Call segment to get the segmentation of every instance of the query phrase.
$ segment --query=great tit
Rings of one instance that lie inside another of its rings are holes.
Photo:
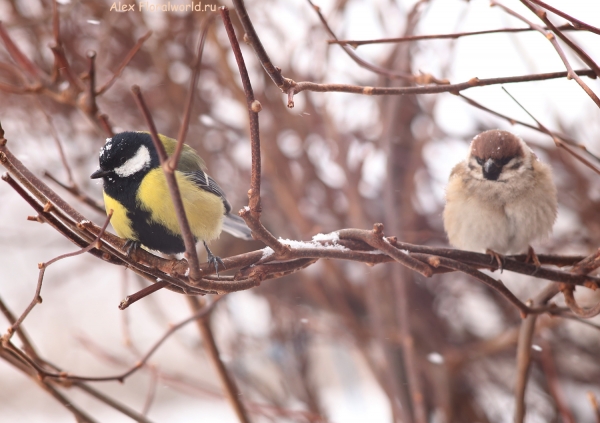
[[[113,210],[111,224],[120,237],[127,239],[130,247],[142,246],[168,254],[182,253],[185,248],[175,211],[158,155],[150,134],[145,132],[122,132],[106,140],[106,144],[101,148],[99,160],[100,168],[91,175],[92,179],[103,178],[103,192],[106,211]],[[197,242],[202,240],[207,251],[209,262],[214,263],[216,270],[222,261],[211,253],[205,242],[217,238],[222,230],[242,239],[251,240],[251,231],[240,217],[231,214],[231,207],[222,190],[214,180],[204,171],[205,167],[203,160],[192,148],[184,144],[175,175],[190,228]],[[160,139],[169,157],[175,150],[176,140],[159,134]]]

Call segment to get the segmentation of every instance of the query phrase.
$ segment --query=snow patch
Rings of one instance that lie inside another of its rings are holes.
[[[312,237],[313,242],[314,241],[321,242],[331,242],[334,244],[338,242],[339,240],[339,232],[331,232],[333,233],[325,234],[320,233]]]
[[[279,238],[278,241],[283,244],[295,249],[307,249],[318,248],[333,249],[341,251],[349,251],[351,250],[342,245],[338,244],[339,238],[339,232],[333,232],[328,234],[322,234],[320,233],[314,236],[311,241],[301,241]],[[267,247],[262,250],[263,254],[260,260],[264,260],[274,254],[274,249]]]
[[[325,248],[334,249],[342,251],[351,251],[343,245],[338,244],[339,238],[339,232],[333,232],[329,234],[322,234],[320,233],[314,236],[311,241],[301,241],[285,239],[279,238],[279,242],[283,244],[288,245],[293,248],[299,249],[316,248]]]
[[[273,254],[274,254],[274,250],[270,247],[265,247],[267,248],[262,249],[263,254],[261,258],[261,260],[263,260],[269,257]]]

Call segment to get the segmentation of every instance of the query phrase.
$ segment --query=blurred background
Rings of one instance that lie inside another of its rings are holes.
[[[414,340],[415,368],[429,422],[509,422],[513,419],[517,337],[521,319],[517,310],[502,297],[466,275],[454,273],[425,278],[396,264],[373,265],[322,259],[298,274],[263,282],[259,288],[227,295],[215,308],[211,321],[221,356],[238,383],[253,422],[409,422],[415,419],[400,327],[408,322]],[[241,43],[256,97],[261,103],[260,123],[263,169],[263,224],[277,237],[299,240],[344,228],[371,229],[375,222],[384,222],[387,234],[418,245],[448,246],[442,223],[444,188],[452,167],[466,156],[470,139],[483,130],[502,127],[523,137],[542,161],[552,164],[559,193],[559,214],[552,237],[535,246],[537,253],[588,254],[598,248],[600,237],[600,177],[554,145],[552,138],[474,107],[452,93],[400,96],[360,96],[355,94],[303,92],[295,96],[295,108],[286,108],[287,98],[271,81],[248,46]],[[565,67],[547,39],[536,31],[360,46],[354,52],[363,59],[389,71],[380,74],[360,66],[331,39],[312,6],[306,0],[247,0],[245,6],[265,48],[284,76],[300,81],[378,86],[413,86],[392,73],[428,74],[452,82],[563,71]],[[114,131],[147,129],[129,88],[140,85],[160,133],[176,138],[182,116],[201,25],[209,12],[140,11],[138,2],[134,11],[117,13],[111,1],[57,0],[61,44],[74,76],[88,71],[88,50],[96,51],[96,82],[100,87],[113,76],[142,35],[151,34],[109,89],[96,98],[100,113],[106,114]],[[57,262],[47,269],[40,303],[23,323],[41,356],[74,375],[111,376],[130,368],[170,326],[191,315],[184,297],[164,289],[122,311],[116,307],[123,298],[147,285],[137,275],[86,254]],[[10,148],[28,168],[89,219],[101,225],[106,217],[44,175],[69,185],[69,177],[86,195],[102,203],[101,185],[89,179],[107,135],[64,72],[45,90],[23,93],[16,89],[32,82],[10,55],[5,39],[0,48],[0,117]],[[251,158],[245,98],[236,64],[222,22],[217,18],[208,32],[187,140],[201,155],[236,211],[247,204]],[[93,383],[96,388],[157,422],[236,422],[195,325],[179,330],[152,357],[149,364],[123,382]],[[571,320],[541,316],[537,323],[527,399],[527,422],[597,421],[587,393],[600,395],[599,328]],[[487,0],[318,0],[317,5],[339,39],[366,39],[528,27]],[[49,226],[25,220],[34,211],[4,182],[0,183],[0,299],[18,316],[34,296],[39,263],[77,248]],[[544,125],[577,141],[600,156],[600,111],[575,81],[563,78],[504,86]],[[7,34],[37,68],[50,76],[54,63],[53,2],[49,0],[0,0],[0,18]],[[0,361],[0,410],[3,422],[73,422],[70,412],[6,361]],[[497,85],[466,90],[461,93],[495,112],[535,125],[534,121]],[[132,420],[79,390],[60,387],[61,392],[98,421],[124,422]],[[600,28],[600,3],[584,0],[553,0],[552,6]],[[536,296],[549,282],[504,272],[501,280],[523,301]],[[210,247],[221,258],[265,247],[259,242],[244,243],[225,234]],[[567,32],[595,61],[600,60],[599,36],[585,31]],[[393,283],[405,281],[408,321],[400,311]],[[520,1],[506,0],[504,5],[543,26]],[[584,306],[600,299],[591,289],[577,288],[576,297]],[[567,47],[567,56],[574,69],[587,68]],[[240,41],[244,33],[233,10],[231,14]],[[600,92],[598,81],[583,78],[596,93]],[[202,5],[233,7],[215,0]],[[555,25],[567,22],[550,13]],[[2,315],[0,333],[9,326]]]

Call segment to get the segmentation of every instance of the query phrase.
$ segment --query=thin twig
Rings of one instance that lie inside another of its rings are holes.
[[[148,31],[147,33],[140,38],[121,63],[110,79],[101,87],[96,91],[96,95],[98,96],[102,94],[110,88],[121,74],[125,68],[141,48],[144,42],[152,35],[152,31]]]
[[[53,122],[52,118],[45,109],[42,104],[36,96],[37,103],[39,108],[45,116],[49,129],[58,151],[60,159],[67,174],[68,186],[74,186],[74,179],[72,175],[72,171],[70,166],[67,161],[63,146]]]
[[[207,387],[193,380],[186,375],[171,373],[161,370],[157,367],[151,369],[157,376],[164,385],[177,389],[186,388],[186,392],[193,392],[214,399],[225,399],[223,394],[216,389],[211,387]],[[253,402],[245,402],[247,409],[253,413],[268,415],[274,413],[279,416],[297,419],[305,419],[311,422],[316,422],[328,423],[322,417],[306,411],[300,410],[292,410],[261,403]],[[127,366],[127,361],[109,352],[101,346],[95,343],[90,339],[81,337],[79,341],[88,348],[92,354],[115,365],[122,366]],[[76,384],[80,382],[73,382]]]
[[[100,203],[93,198],[89,197],[88,195],[81,191],[78,185],[74,183],[70,185],[65,184],[48,172],[44,171],[43,175],[61,187],[81,201],[89,206],[93,209],[100,213],[105,213],[105,207]]]
[[[72,68],[67,58],[62,44],[55,44],[49,46],[54,56],[56,65],[64,77],[69,83],[69,85],[66,90],[72,92],[79,93],[85,91],[85,85],[80,78]]]
[[[579,262],[574,265],[571,269],[571,273],[587,274],[600,267],[600,248],[593,253]]]
[[[563,18],[573,23],[576,28],[580,28],[600,35],[600,29],[591,25],[585,23],[555,8],[540,0],[529,0],[532,2],[537,4]]]
[[[474,277],[500,293],[520,310],[522,319],[531,313],[531,308],[520,301],[500,280],[496,280],[476,269],[470,266],[451,259],[435,256],[425,256],[429,264],[434,267],[445,266],[457,270]],[[414,254],[415,257],[420,257],[420,254]]]
[[[416,82],[417,78],[408,72],[398,71],[394,71],[387,69],[381,67],[368,62],[356,54],[349,46],[341,45],[347,55],[361,67],[391,79],[400,79],[413,82]],[[320,7],[314,4],[311,0],[307,0],[308,2],[315,11],[323,25],[331,37],[337,40],[337,37],[329,25],[322,13]],[[434,80],[439,83],[445,83],[442,81],[438,81],[431,76],[429,76],[430,80]],[[418,2],[417,5],[418,5],[424,2]]]
[[[210,312],[222,297],[217,297],[216,299],[199,310],[191,316],[185,319],[179,323],[170,327],[155,343],[137,363],[132,367],[119,375],[100,377],[91,377],[72,375],[65,372],[49,372],[34,363],[32,364],[42,377],[61,380],[84,381],[104,382],[109,381],[123,381],[132,374],[136,372],[146,364],[151,357],[168,338],[177,331],[195,320],[200,319]]]
[[[241,423],[251,423],[247,412],[242,400],[242,395],[233,378],[229,373],[223,362],[214,338],[210,324],[210,314],[206,313],[201,319],[196,320],[200,332],[208,355],[216,369],[229,401],[233,408],[238,418]],[[201,303],[197,297],[187,297],[188,302],[192,310],[195,314],[202,309]]]
[[[517,344],[517,377],[515,383],[515,406],[514,419],[515,423],[523,423],[525,415],[525,393],[528,380],[529,368],[531,356],[531,349],[537,316],[534,314],[530,314],[522,321]],[[553,284],[543,289],[527,306],[539,306],[545,304],[559,292],[557,285]]]
[[[178,141],[174,152],[169,160],[165,162],[165,166],[172,171],[176,170],[187,134],[193,101],[195,96],[197,83],[200,72],[200,67],[202,59],[202,55],[206,37],[211,24],[217,15],[215,14],[210,14],[203,22],[203,28],[200,34],[198,44],[198,48],[194,62],[192,66],[192,74],[186,100],[186,103],[181,124],[179,130],[177,139]]]
[[[81,222],[86,220],[84,216],[77,211],[54,192],[38,178],[19,160],[16,157],[7,147],[0,142],[0,163],[8,169],[10,174],[30,192],[43,204],[49,201],[63,211],[75,222]]]
[[[545,11],[537,7],[528,0],[521,0],[521,2],[539,17],[547,26],[551,30],[581,58],[583,62],[593,69],[597,76],[600,76],[600,69],[593,59],[580,47],[563,33],[562,31],[549,20]]]
[[[281,75],[281,69],[273,65],[256,32],[245,7],[243,0],[233,0],[236,13],[238,16],[245,32],[245,37],[244,37],[254,50],[261,64],[274,83],[285,93],[289,87],[289,80]],[[224,13],[221,11],[222,17]]]
[[[60,19],[58,9],[58,0],[52,0],[52,30],[55,45],[61,45],[60,30]],[[51,74],[50,79],[53,84],[57,82],[60,75],[60,66],[58,60],[55,58],[53,65]]]
[[[541,129],[539,125],[537,126],[512,118],[493,110],[460,93],[457,95],[465,100],[468,104],[492,114],[508,121],[511,125],[518,124],[542,133],[547,134],[549,133]],[[596,160],[600,162],[600,157],[594,154],[585,147],[585,145],[574,140],[561,133],[558,133],[554,131],[550,131],[551,135],[556,137],[565,142],[583,151]]]
[[[600,314],[600,303],[598,303],[594,306],[590,308],[584,308],[579,306],[575,299],[573,294],[574,288],[573,286],[562,284],[561,287],[561,291],[565,299],[565,302],[571,311],[578,317],[586,319],[594,317]]]
[[[572,68],[562,48],[556,39],[556,36],[551,32],[547,31],[542,27],[533,23],[511,9],[494,0],[492,0],[491,5],[500,7],[507,13],[521,20],[535,29],[548,39],[556,51],[567,70],[567,79],[574,79],[595,103],[600,108],[600,98],[589,88]]]
[[[39,359],[37,352],[34,347],[29,337],[25,332],[24,328],[18,325],[15,330],[19,339],[23,345],[22,347],[26,353],[32,357],[37,360]],[[0,297],[0,311],[6,318],[8,322],[13,327],[17,321],[16,316],[12,313],[8,307]]]
[[[502,87],[502,88],[511,98],[514,102],[518,105],[537,123],[540,130],[550,136],[554,141],[557,146],[562,148],[570,154],[589,168],[598,174],[600,174],[600,170],[596,166],[586,159],[577,154],[567,145],[559,138],[555,135],[548,129],[538,120],[522,105],[510,94],[506,88]]]
[[[170,285],[169,283],[164,281],[160,281],[153,284],[133,294],[127,296],[119,305],[119,310],[124,310],[134,303],[145,297],[152,294],[157,291]]]
[[[112,137],[114,136],[114,132],[110,124],[108,116],[105,114],[99,114],[98,117],[98,122],[100,126],[105,132],[108,136],[108,137]]]
[[[40,295],[45,271],[50,265],[60,260],[82,254],[87,252],[94,248],[98,248],[99,246],[100,240],[109,223],[113,213],[112,209],[108,214],[100,233],[92,243],[85,247],[77,251],[58,256],[45,263],[38,263],[39,270],[38,280],[34,297],[28,306],[18,319],[14,322],[8,330],[6,335],[2,337],[2,342],[8,341],[30,312],[36,305],[42,302]]]
[[[468,36],[489,34],[502,33],[516,33],[533,31],[533,28],[501,28],[503,29],[488,30],[447,34],[416,35],[401,37],[363,40],[336,40],[338,39],[327,40],[328,44],[338,44],[349,45],[355,48],[362,45],[388,43],[393,43],[410,42],[423,40],[442,39],[456,39]],[[573,26],[568,23],[557,28],[564,30],[581,31],[582,29]]]
[[[36,82],[40,83],[42,74],[38,66],[31,62],[27,57],[17,46],[9,35],[1,21],[0,22],[0,36],[8,52],[17,65],[31,77]]]
[[[150,369],[151,377],[150,384],[148,388],[148,391],[141,414],[145,416],[147,415],[154,400],[156,395],[159,377],[158,379],[158,374],[154,369]]]
[[[549,393],[553,399],[563,423],[576,423],[574,416],[565,399],[559,383],[558,374],[555,361],[551,350],[550,343],[546,340],[542,339],[540,343],[542,348],[541,355],[541,363],[547,381]]]
[[[106,395],[102,392],[94,388],[83,382],[75,381],[73,385],[92,396],[94,398],[113,408],[118,411],[136,421],[140,423],[152,423],[152,421],[147,418],[143,415],[137,412],[129,407],[114,400]]]
[[[420,94],[436,94],[446,92],[456,94],[461,91],[476,87],[504,84],[548,80],[568,77],[569,72],[551,72],[553,73],[534,74],[518,76],[483,79],[475,77],[468,81],[454,84],[440,85],[434,85],[410,87],[381,87],[359,86],[348,84],[323,84],[305,81],[306,82],[299,82],[291,81],[291,88],[287,91],[288,97],[288,107],[294,108],[293,96],[298,93],[303,91],[326,92],[341,92],[368,95],[397,95]],[[591,70],[579,70],[574,72],[578,75],[595,77],[595,73]]]
[[[237,63],[243,86],[247,104],[250,127],[251,149],[252,158],[250,191],[248,193],[250,210],[255,219],[259,219],[261,211],[260,189],[261,185],[261,165],[260,142],[259,121],[258,114],[262,108],[260,102],[255,99],[251,83],[236,35],[230,18],[228,9],[225,7],[220,7],[220,13]]]
[[[96,103],[96,71],[95,66],[96,52],[91,50],[87,52],[86,56],[88,60],[88,72],[81,78],[87,81],[83,96],[79,101],[80,108],[90,116],[95,116],[98,111],[98,107]]]

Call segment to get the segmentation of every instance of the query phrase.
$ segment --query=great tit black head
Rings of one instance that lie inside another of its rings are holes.
[[[92,179],[102,178],[106,211],[113,210],[111,223],[117,234],[131,242],[139,243],[150,249],[169,254],[177,253],[185,251],[178,221],[160,162],[150,134],[143,132],[122,132],[108,139],[100,151],[99,163],[101,167],[91,175]],[[241,239],[251,239],[250,231],[241,218],[230,214],[231,208],[221,188],[204,170],[204,162],[192,148],[184,144],[181,156],[175,174],[189,225],[196,240],[208,241],[218,237],[222,229]],[[174,152],[177,142],[173,139],[158,135],[169,156]]]
[[[150,135],[143,132],[122,132],[107,139],[106,144],[100,149],[100,168],[91,175],[91,179],[105,178],[105,182],[112,182],[118,178],[126,178],[141,179],[151,169],[159,166],[159,160]]]

